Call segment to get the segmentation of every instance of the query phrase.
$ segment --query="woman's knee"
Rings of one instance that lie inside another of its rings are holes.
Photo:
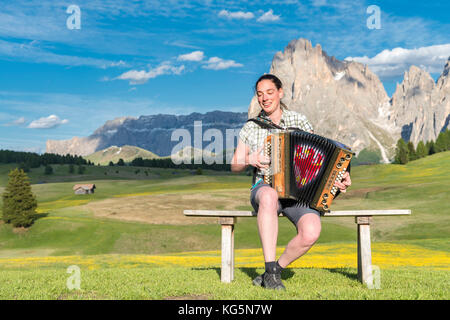
[[[259,206],[259,207],[270,208],[278,209],[278,196],[276,191],[272,188],[268,187],[264,187],[259,190],[257,195],[257,199]]]
[[[312,246],[318,239],[320,235],[321,231],[321,227],[320,218],[314,215],[315,216],[304,217],[306,218],[301,220],[298,226],[298,235],[300,238],[302,243],[307,246]]]
[[[305,231],[302,233],[300,235],[302,239],[302,242],[307,246],[311,246],[315,244],[315,243],[318,239],[320,235],[320,229],[318,230],[309,230]]]

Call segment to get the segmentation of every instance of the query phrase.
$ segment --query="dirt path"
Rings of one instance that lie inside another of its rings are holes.
[[[217,218],[201,218],[185,217],[182,210],[189,209],[196,210],[200,209],[209,210],[239,210],[239,207],[249,206],[249,190],[216,190],[212,192],[203,193],[166,194],[113,198],[100,201],[90,202],[82,207],[92,211],[96,217],[103,217],[121,220],[141,222],[155,224],[162,224],[183,225],[194,224],[217,223]]]

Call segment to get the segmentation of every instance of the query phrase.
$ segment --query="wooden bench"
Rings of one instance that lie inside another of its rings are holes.
[[[370,228],[370,224],[373,216],[387,216],[410,215],[411,210],[358,210],[354,211],[333,211],[324,214],[324,217],[355,217],[355,222],[357,225],[357,246],[358,268],[358,279],[363,283],[369,286],[373,285],[371,249]],[[250,211],[228,211],[206,210],[184,210],[184,216],[203,217],[218,217],[222,230],[221,257],[221,281],[228,283],[234,279],[234,228],[237,217],[255,217],[257,213]]]

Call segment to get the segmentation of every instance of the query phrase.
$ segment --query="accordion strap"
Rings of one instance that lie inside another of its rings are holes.
[[[274,123],[269,119],[264,117],[258,116],[257,117],[248,119],[247,122],[251,121],[256,123],[260,125],[261,127],[266,128],[275,129],[286,130],[286,129]]]
[[[248,119],[247,122],[251,121],[256,123],[262,127],[264,128],[273,129],[277,129],[285,131],[287,130],[290,131],[303,131],[302,129],[295,127],[289,127],[285,128],[278,125],[274,123],[271,119],[258,115],[257,117]]]

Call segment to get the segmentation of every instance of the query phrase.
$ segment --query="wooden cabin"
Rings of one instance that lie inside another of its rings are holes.
[[[94,193],[94,189],[96,188],[95,184],[75,184],[73,188],[75,194],[90,194]]]

